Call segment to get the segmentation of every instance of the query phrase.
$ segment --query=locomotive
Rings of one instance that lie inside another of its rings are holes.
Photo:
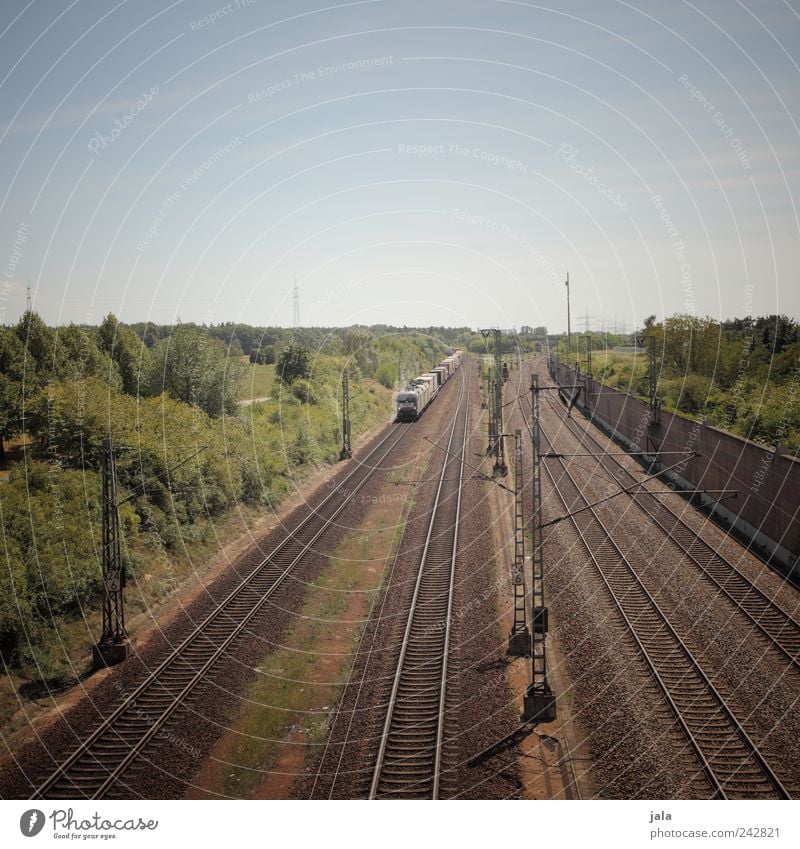
[[[450,379],[461,363],[463,355],[461,350],[456,349],[453,354],[445,358],[429,372],[423,374],[410,381],[406,388],[398,392],[396,396],[396,421],[416,421],[424,410],[434,399],[446,381]]]

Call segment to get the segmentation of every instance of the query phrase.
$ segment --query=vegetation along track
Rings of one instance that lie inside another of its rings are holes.
[[[67,758],[34,793],[35,798],[83,798],[126,797],[122,776],[176,712],[294,569],[383,463],[410,429],[395,424],[365,458],[354,461],[354,468],[293,531],[236,586],[227,596],[122,702]]]
[[[388,705],[369,794],[370,798],[439,798],[442,773],[450,633],[465,451],[467,442],[469,390],[462,387],[457,410],[450,433],[416,580]]]
[[[562,473],[558,478],[549,462],[543,464],[548,477],[565,511],[574,513],[571,520],[586,551],[652,675],[665,697],[708,781],[714,798],[791,798],[788,792],[708,677],[613,539],[562,459],[560,463]],[[542,446],[549,452],[556,453],[550,440],[542,432]],[[529,424],[529,418],[521,401],[522,415]]]
[[[624,489],[637,488],[632,500],[636,508],[667,536],[668,543],[678,556],[686,558],[715,589],[716,593],[731,603],[783,658],[787,659],[796,670],[800,671],[800,623],[759,589],[740,571],[683,521],[672,509],[643,486],[637,487],[639,481],[616,457],[609,455],[604,446],[584,427],[571,418],[562,418],[580,444],[596,454],[597,462],[596,472],[603,471]]]

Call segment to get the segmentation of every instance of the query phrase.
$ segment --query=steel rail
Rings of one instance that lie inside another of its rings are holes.
[[[441,774],[449,646],[464,460],[467,440],[469,389],[465,393],[462,385],[431,514],[388,704],[369,793],[370,799],[388,796],[438,798]],[[454,456],[452,450],[462,407],[464,417],[460,457]],[[457,481],[447,475],[451,466],[456,461],[460,467]],[[441,587],[445,568],[447,592],[444,599]],[[436,684],[432,684],[436,663],[441,663]],[[456,484],[445,492],[445,483]],[[433,550],[440,545],[446,546],[445,551]],[[454,505],[452,516],[447,508]],[[433,724],[435,733],[428,731]],[[433,764],[429,767],[432,752]]]
[[[309,550],[380,467],[382,463],[409,430],[400,425],[391,427],[386,435],[354,469],[262,560],[124,700],[35,791],[32,798],[46,798],[55,791],[59,794],[53,798],[75,798],[77,790],[84,798],[103,798],[125,771],[203,679],[214,664],[266,603]],[[132,743],[114,727],[124,719],[132,726],[131,735],[137,738]],[[247,594],[257,583],[260,578],[267,583],[248,599]],[[191,653],[199,666],[186,665],[185,656]],[[310,528],[314,532],[306,542],[298,541]],[[327,507],[333,507],[333,512],[326,518],[320,514]],[[287,566],[278,562],[288,554],[290,559]],[[214,627],[220,630],[213,638],[207,633]],[[312,527],[321,517],[323,522],[315,532]],[[160,681],[170,673],[171,680]],[[125,716],[134,710],[135,717]]]
[[[770,598],[728,560],[720,554],[683,521],[672,508],[643,487],[630,500],[665,534],[672,544],[699,570],[700,574],[714,585],[761,634],[796,670],[800,670],[800,622]],[[612,456],[614,465],[635,483],[636,477],[613,455],[608,455],[596,437],[573,420],[562,418],[562,422],[572,428],[573,436],[583,443],[585,436],[600,449],[599,465],[611,472],[601,461],[601,457]]]
[[[588,516],[602,536],[595,544],[587,538],[587,533],[575,516],[572,521],[588,554],[656,681],[659,685],[711,784],[716,798],[760,798],[775,795],[786,800],[791,796],[677,632],[613,539],[595,510],[591,509]],[[548,476],[565,509],[570,510],[571,506],[549,465],[545,464]],[[565,462],[560,460],[563,471],[578,497],[587,501]],[[601,549],[605,550],[609,564],[603,566],[597,553]],[[614,579],[621,583],[627,575],[627,585],[620,589],[613,586]],[[608,574],[615,566],[622,567],[612,578]],[[726,728],[718,728],[719,717],[727,724]],[[709,708],[717,709],[718,718],[714,717]],[[692,715],[686,716],[686,708],[692,708]],[[553,443],[542,433],[551,449]],[[687,703],[683,709],[678,702]],[[682,668],[677,667],[683,658]],[[643,632],[649,628],[649,636]]]

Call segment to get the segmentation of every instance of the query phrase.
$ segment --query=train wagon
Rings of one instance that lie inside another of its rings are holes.
[[[430,386],[432,394],[431,395],[431,401],[438,394],[439,384],[437,375],[432,372],[425,372],[418,379],[426,383]]]
[[[400,391],[396,395],[396,421],[416,421],[425,409],[434,399],[443,385],[452,375],[460,364],[462,357],[461,351],[456,349],[453,354],[443,360],[429,372],[424,373],[413,379],[405,389]]]

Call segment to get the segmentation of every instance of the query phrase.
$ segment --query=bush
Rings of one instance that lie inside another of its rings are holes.
[[[664,399],[668,405],[682,412],[696,414],[704,412],[708,408],[712,389],[712,381],[708,378],[693,374],[689,374],[684,377],[663,381],[660,387],[664,394]]]
[[[317,404],[317,397],[313,387],[309,380],[301,378],[295,380],[292,385],[292,393],[294,397],[302,403]]]
[[[374,379],[387,389],[392,389],[394,386],[397,379],[397,372],[395,366],[390,363],[383,363],[376,371],[374,375]]]
[[[293,383],[297,378],[307,378],[310,370],[310,351],[302,345],[293,344],[288,346],[282,351],[277,363],[276,374],[278,381],[286,385]]]

